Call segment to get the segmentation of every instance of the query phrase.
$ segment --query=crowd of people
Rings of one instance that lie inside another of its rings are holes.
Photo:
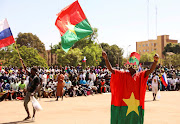
[[[70,97],[82,96],[83,94],[84,96],[93,95],[99,93],[103,93],[110,92],[110,77],[111,75],[107,69],[108,68],[104,68],[98,67],[99,68],[93,67],[84,69],[80,66],[74,67],[65,66],[67,67],[59,67],[61,68],[54,67],[48,69],[46,68],[38,68],[38,75],[40,78],[41,82],[36,92],[36,96],[40,98],[51,98],[56,97],[56,95],[58,80],[57,78],[59,74],[63,74],[64,76],[64,81],[63,96]],[[4,100],[22,99],[25,97],[26,93],[26,89],[28,85],[29,76],[27,75],[26,74],[23,68],[17,69],[19,68],[7,68],[7,67],[1,69],[0,80],[0,101]],[[29,70],[30,72],[30,68],[26,68]]]
[[[36,92],[36,97],[39,98],[56,98],[57,96],[57,85],[58,81],[57,77],[60,73],[64,75],[64,81],[63,96],[67,97],[86,96],[101,93],[111,92],[110,85],[111,74],[110,71],[105,67],[103,68],[99,66],[97,67],[88,67],[85,69],[82,68],[82,66],[72,67],[74,66],[66,66],[64,67],[52,67],[48,69],[46,68],[38,68],[38,75],[41,79],[40,84],[37,91]],[[24,98],[26,94],[26,90],[28,83],[29,77],[21,67],[20,69],[16,68],[5,67],[0,69],[0,101],[7,100],[20,100],[24,99]],[[169,70],[167,67],[158,66],[160,67],[156,68],[155,72],[150,75],[147,84],[147,89],[151,91],[155,85],[158,89],[163,90],[180,90],[180,70],[175,70],[172,66]],[[161,77],[164,72],[167,74],[168,82],[168,86],[166,87],[162,84],[161,79]],[[157,83],[153,82],[155,77],[157,79]],[[126,71],[128,71],[121,68],[122,69],[118,68],[117,69]],[[27,69],[30,71],[30,68]]]
[[[157,84],[154,84],[153,79],[154,78],[156,78],[158,83],[158,85],[158,89],[160,89],[162,91],[171,91],[180,90],[180,71],[178,69],[174,69],[173,65],[171,68],[167,68],[166,66],[159,66],[161,67],[157,68],[155,72],[149,76],[148,83],[147,81],[148,85],[148,88],[147,86],[148,90],[150,90],[151,91],[153,86],[156,85],[157,85]],[[167,80],[167,87],[164,86],[161,80],[161,78],[164,73],[166,74]]]

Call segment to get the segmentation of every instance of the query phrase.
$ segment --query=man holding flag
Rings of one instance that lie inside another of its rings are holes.
[[[27,117],[23,120],[27,120],[31,118],[30,113],[28,108],[28,104],[30,100],[30,97],[34,95],[35,95],[35,91],[37,90],[38,86],[40,83],[40,79],[37,74],[38,71],[36,67],[31,68],[31,72],[28,71],[24,63],[23,63],[23,59],[21,57],[20,60],[23,64],[23,69],[24,68],[26,72],[26,73],[29,77],[29,81],[28,83],[26,95],[24,99],[24,107],[27,113]],[[35,115],[36,111],[33,105],[33,115],[32,119],[34,120],[35,119]]]
[[[141,71],[136,73],[136,71],[138,68],[140,58],[139,54],[135,52],[131,53],[129,60],[125,65],[125,67],[130,71],[128,72],[113,69],[108,59],[107,55],[105,51],[104,52],[103,50],[102,55],[105,61],[107,67],[112,74],[111,76],[111,80],[110,84],[112,96],[111,101],[111,124],[143,124],[144,122],[144,104],[146,88],[146,84],[148,77],[148,75],[154,71],[156,67],[159,57],[156,53],[154,57],[154,62],[150,69],[150,70]]]

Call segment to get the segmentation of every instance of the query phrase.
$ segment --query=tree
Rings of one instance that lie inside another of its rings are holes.
[[[16,39],[16,43],[21,45],[20,46],[20,47],[23,46],[27,46],[29,49],[30,47],[36,49],[39,53],[43,54],[44,59],[46,56],[45,46],[43,42],[35,35],[34,35],[31,33],[22,33],[20,32],[17,37]]]
[[[33,49],[34,48],[29,48],[25,46],[23,46],[19,48],[19,52],[26,65],[26,66],[30,67],[37,66],[47,67],[47,65],[46,60],[39,55],[37,50]],[[15,50],[15,46],[13,46],[12,50],[8,52],[7,50],[7,55],[8,55],[4,64],[7,66],[18,66],[18,67],[22,66],[19,59],[20,59],[16,49]]]
[[[118,63],[119,61],[119,66],[122,66],[123,62],[123,49],[118,47],[119,46],[115,45],[110,46],[109,44],[105,43],[101,43],[101,45],[104,51],[106,51],[108,58],[112,66],[115,67]],[[105,66],[105,62],[103,58],[104,57],[101,57],[102,61],[101,60],[100,66],[103,66],[101,67]]]
[[[68,64],[72,66],[76,66],[81,62],[82,54],[81,50],[77,48],[72,49],[72,48],[66,53],[61,49],[57,49],[56,53],[58,56],[58,61],[59,65],[60,65],[64,66]]]
[[[90,34],[92,35],[89,35],[75,43],[72,48],[79,48],[81,51],[84,47],[88,46],[90,47],[90,46],[94,44],[95,40],[97,37],[97,33],[98,29],[96,28],[92,29],[94,30],[94,33]]]
[[[152,52],[149,54],[150,53],[146,53],[142,55],[141,54],[140,63],[147,62],[153,62],[155,60],[153,58],[156,52],[154,51]]]
[[[180,43],[176,44],[175,44],[170,43],[168,44],[164,47],[163,55],[167,56],[166,55],[167,52],[172,52],[176,54],[180,54]]]
[[[179,66],[180,68],[180,54],[174,54],[172,55],[166,55],[165,59],[163,60],[163,64],[170,67],[173,65],[178,67]]]
[[[76,54],[72,54],[72,50],[75,49],[76,49],[76,51],[80,50],[80,53],[82,53],[82,55],[79,54],[78,56],[81,56],[81,60],[78,62],[80,63],[84,56],[86,56],[87,59],[86,64],[88,66],[96,66],[100,64],[102,66],[106,65],[105,64],[104,60],[102,57],[102,51],[100,47],[99,48],[99,44],[95,43],[95,39],[97,38],[97,30],[98,29],[94,28],[94,33],[86,37],[75,43],[71,49],[66,53],[62,50],[60,41],[59,44],[55,45],[52,47],[52,51],[58,54],[58,62],[62,65],[70,64],[70,62],[69,60],[77,62],[78,61],[77,59],[73,60],[73,56],[76,56]],[[122,61],[123,57],[122,58],[123,53],[123,49],[118,47],[119,46],[115,45],[109,46],[108,44],[102,43],[103,50],[107,51],[108,57],[112,65],[112,66],[116,66],[117,63],[118,65],[118,61],[120,65],[122,65]],[[68,54],[71,54],[71,58],[68,58]],[[73,65],[77,65],[77,63],[73,63]]]
[[[83,48],[82,53],[83,53],[83,57],[80,59],[82,60],[85,55],[87,60],[86,61],[86,65],[89,66],[95,66],[99,65],[100,61],[101,63],[101,58],[100,58],[102,54],[102,50],[101,49],[97,43],[93,44],[92,43],[91,47],[87,46]]]

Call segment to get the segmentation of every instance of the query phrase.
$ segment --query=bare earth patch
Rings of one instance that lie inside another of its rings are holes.
[[[35,121],[30,120],[28,121],[21,121],[27,116],[24,108],[23,101],[6,101],[0,102],[0,124],[24,124],[28,123],[39,124],[110,124],[110,113],[111,97],[111,93],[105,94],[100,94],[92,96],[91,95],[86,97],[85,96],[72,98],[64,98],[64,101],[55,101],[55,98],[41,98],[39,102],[44,110],[37,112],[36,116]],[[161,94],[161,99],[156,101],[152,101],[152,92],[146,92],[145,109],[145,115],[144,124],[180,124],[180,91],[162,91]],[[32,115],[32,104],[33,103],[29,102],[29,108]]]

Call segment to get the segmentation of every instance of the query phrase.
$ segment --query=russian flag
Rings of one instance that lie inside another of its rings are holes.
[[[141,62],[139,66],[138,72],[141,72],[142,71]]]
[[[5,47],[14,43],[15,43],[11,30],[7,21],[7,19],[3,19],[5,20],[0,21],[0,48]]]
[[[86,56],[84,56],[84,60],[83,58],[82,62],[86,62],[87,58],[86,60]]]
[[[167,78],[165,72],[164,72],[161,78],[161,80],[164,86],[167,87],[168,83]]]

